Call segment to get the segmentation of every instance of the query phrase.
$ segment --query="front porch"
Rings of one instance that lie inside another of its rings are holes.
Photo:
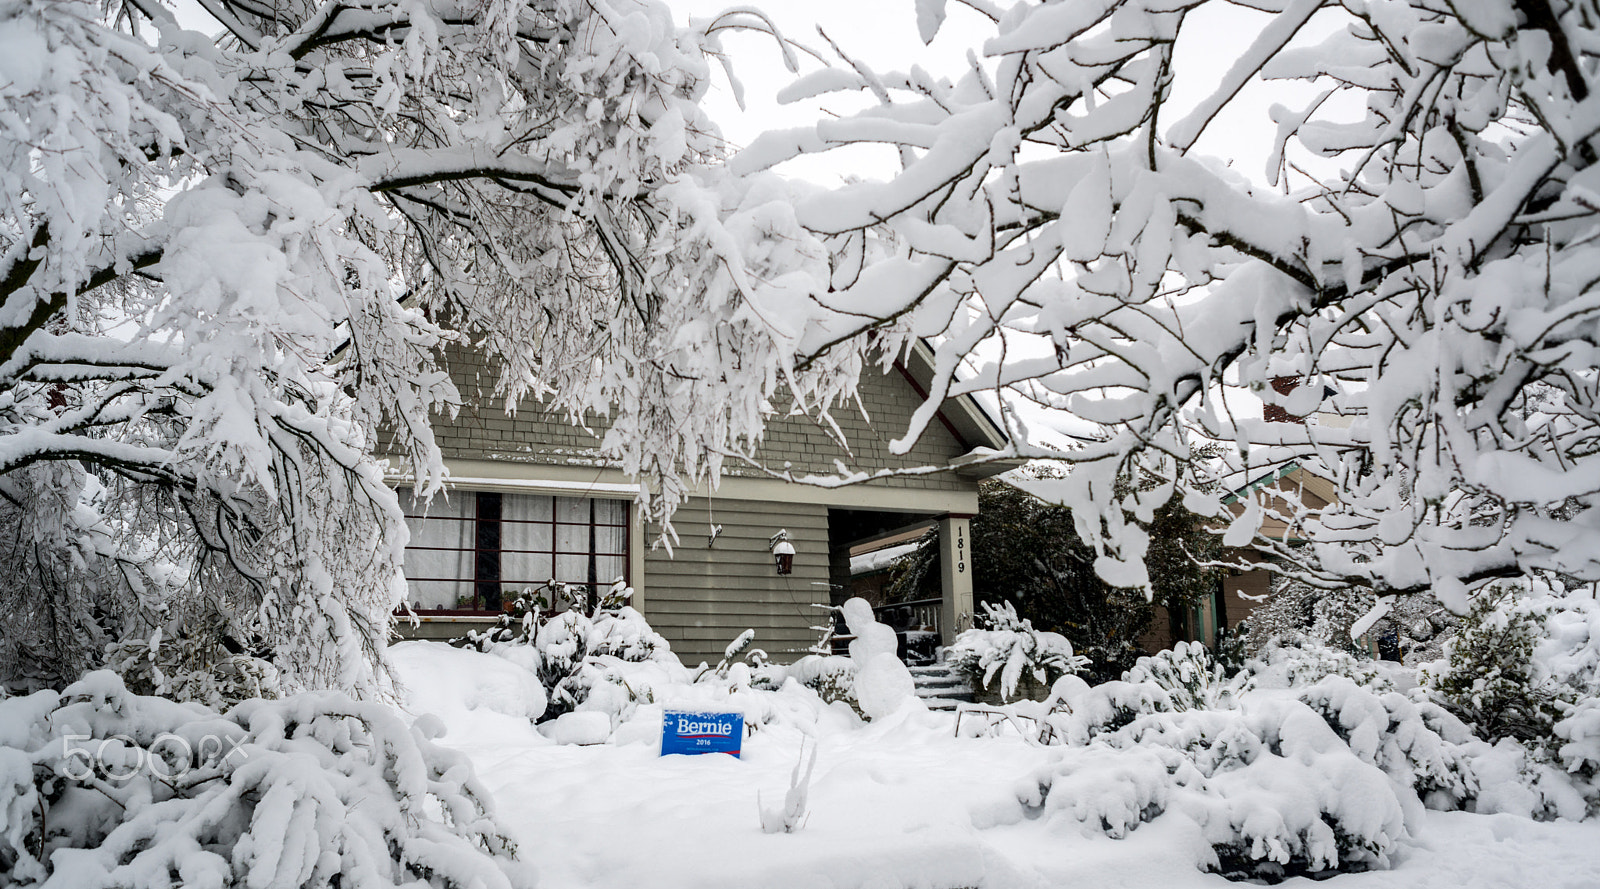
[[[876,618],[896,631],[901,659],[912,665],[933,664],[937,648],[950,644],[958,633],[970,626],[974,607],[971,577],[970,513],[916,513],[888,510],[832,509],[828,511],[830,560],[830,603],[837,606],[852,597],[862,597],[872,604]],[[897,595],[890,594],[888,583],[905,557],[915,556],[930,534],[934,536],[932,560],[922,556],[922,575]],[[838,646],[848,642],[848,636],[835,639]]]

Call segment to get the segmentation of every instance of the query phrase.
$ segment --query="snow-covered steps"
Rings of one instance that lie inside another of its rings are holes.
[[[971,683],[963,673],[945,662],[924,666],[912,666],[908,668],[913,678],[917,695],[924,700],[931,709],[954,710],[959,702],[973,702],[974,698]]]

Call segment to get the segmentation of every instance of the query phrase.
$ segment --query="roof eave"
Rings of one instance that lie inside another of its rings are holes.
[[[944,419],[954,430],[965,446],[976,451],[980,449],[1004,450],[1010,442],[1003,429],[971,394],[962,394],[946,400],[939,408]],[[930,391],[934,373],[934,353],[925,341],[919,339],[914,344],[901,364],[902,368],[924,394]],[[996,474],[1012,467],[1007,466],[990,474]]]

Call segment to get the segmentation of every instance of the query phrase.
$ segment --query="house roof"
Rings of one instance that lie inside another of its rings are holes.
[[[1222,500],[1225,505],[1230,505],[1238,501],[1248,494],[1273,483],[1287,476],[1300,467],[1298,461],[1290,460],[1271,470],[1245,482],[1237,487]]]
[[[1242,514],[1245,508],[1243,501],[1262,492],[1264,501],[1274,497],[1297,500],[1313,509],[1320,509],[1338,502],[1338,489],[1334,482],[1313,473],[1298,461],[1288,460],[1283,464],[1235,488],[1232,493],[1223,498],[1223,502],[1236,515]],[[1303,540],[1295,529],[1281,515],[1267,515],[1261,522],[1259,532],[1267,537],[1293,544]]]
[[[1019,459],[989,460],[991,453],[1004,449],[1010,441],[1003,428],[971,393],[948,398],[936,413],[937,418],[968,452],[952,462],[958,474],[974,478],[987,478],[1020,466],[1025,462]],[[898,360],[895,365],[919,396],[925,400],[932,386],[935,359],[933,350],[925,341],[918,339],[903,360]]]

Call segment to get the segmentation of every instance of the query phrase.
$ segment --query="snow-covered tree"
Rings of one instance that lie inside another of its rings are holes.
[[[371,687],[389,613],[402,595],[403,523],[370,453],[380,429],[426,493],[442,479],[429,419],[459,403],[441,358],[457,342],[492,357],[505,396],[538,395],[572,416],[609,412],[608,454],[652,483],[654,515],[665,516],[693,480],[754,446],[768,399],[781,384],[808,407],[851,390],[859,363],[847,353],[797,369],[784,307],[826,275],[825,250],[794,223],[786,186],[769,176],[734,178],[714,165],[720,137],[699,107],[722,30],[766,25],[757,13],[735,13],[682,29],[656,0],[275,0],[0,0],[0,508],[12,533],[0,543],[6,676],[69,677],[92,663],[108,639],[216,624],[216,646],[273,654],[289,686]]]
[[[1119,586],[1143,583],[1147,536],[1135,525],[1176,490],[1190,508],[1232,519],[1197,483],[1187,459],[1200,441],[1233,442],[1232,478],[1253,480],[1291,461],[1338,483],[1339,502],[1317,510],[1293,497],[1244,510],[1226,541],[1243,545],[1274,512],[1307,547],[1257,536],[1255,541],[1320,585],[1359,584],[1394,592],[1430,589],[1459,609],[1466,591],[1490,579],[1549,567],[1586,580],[1600,578],[1600,529],[1589,506],[1600,493],[1600,390],[1596,304],[1600,100],[1594,77],[1600,9],[1592,0],[1176,0],[1003,2],[918,0],[915,22],[929,41],[949,19],[980,35],[966,72],[952,81],[920,69],[880,72],[858,58],[799,80],[786,96],[864,92],[867,109],[796,130],[766,134],[732,161],[742,171],[858,145],[897,149],[902,168],[886,181],[860,181],[801,202],[797,219],[832,246],[833,285],[816,310],[835,319],[801,344],[813,356],[868,330],[888,349],[915,336],[936,337],[936,378],[907,435],[917,435],[949,394],[989,390],[1075,416],[1064,446],[1048,446],[1017,410],[1006,417],[1017,455],[1056,457],[1075,464],[1067,483],[1080,533],[1100,549],[1099,571]],[[1252,115],[1276,135],[1266,170],[1249,177],[1206,155],[1206,136]],[[1329,406],[1351,422],[1261,423],[1224,394],[1243,386],[1295,417]],[[1221,53],[1233,61],[1205,97],[1180,107],[1170,100],[1173,82],[1197,79],[1184,60]],[[1166,484],[1150,491],[1119,488],[1120,479],[1155,472]],[[1218,12],[1237,49],[1192,22]],[[1267,384],[1291,376],[1306,382],[1283,396]]]
[[[1270,596],[1265,603],[1251,611],[1244,624],[1236,629],[1245,636],[1244,642],[1250,652],[1257,651],[1271,642],[1291,643],[1307,638],[1319,645],[1350,651],[1360,650],[1358,641],[1351,637],[1350,629],[1376,605],[1370,590],[1359,587],[1331,590],[1321,589],[1293,579],[1279,578],[1272,585]]]

